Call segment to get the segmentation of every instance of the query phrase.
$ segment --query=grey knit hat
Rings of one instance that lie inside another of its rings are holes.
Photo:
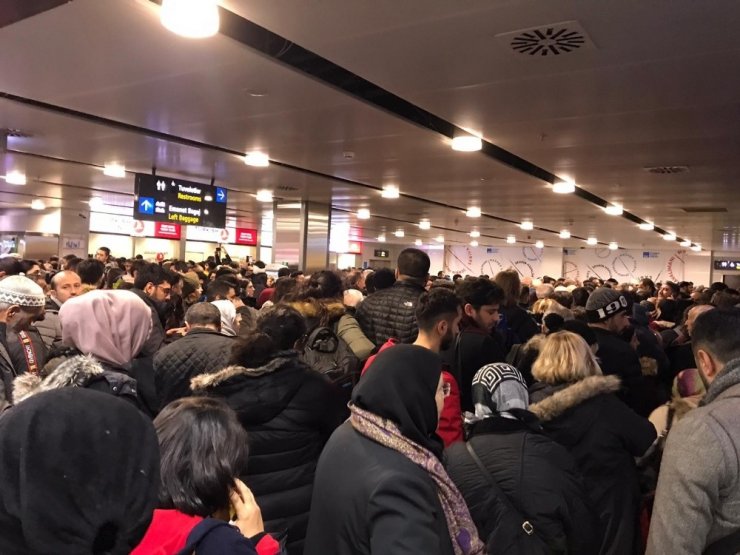
[[[40,286],[28,278],[23,276],[14,275],[3,278],[0,282],[0,304],[4,304],[17,305],[23,307],[41,307],[45,306],[46,298],[43,291]]]
[[[595,289],[588,298],[585,308],[589,322],[595,323],[603,321],[622,311],[626,311],[629,304],[626,298],[617,291],[610,288],[603,287]]]

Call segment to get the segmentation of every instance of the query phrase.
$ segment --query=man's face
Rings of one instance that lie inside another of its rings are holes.
[[[232,287],[233,288],[229,288],[227,295],[227,300],[233,301],[236,297],[236,292],[234,288]]]
[[[477,311],[470,305],[465,305],[471,308],[466,310],[466,313],[471,316],[480,328],[490,333],[496,326],[499,320],[499,304],[482,305]]]
[[[61,276],[55,276],[54,283],[55,284],[51,294],[60,304],[62,304],[71,298],[76,296],[80,293],[82,285],[79,275],[74,272],[69,271],[61,272]]]
[[[658,293],[658,297],[661,298],[668,299],[673,297],[673,293],[671,288],[667,284],[663,284],[665,285],[662,285]]]
[[[44,307],[22,307],[15,305],[8,308],[7,323],[8,328],[15,332],[26,331],[36,321],[44,320]]]
[[[630,322],[628,313],[626,311],[622,311],[617,314],[606,320],[607,328],[614,333],[619,334],[623,332],[626,328],[630,326]]]
[[[156,302],[163,302],[169,300],[171,292],[171,287],[169,283],[165,281],[159,285],[155,285],[150,282],[145,286],[144,291],[147,295],[151,299]]]
[[[101,262],[105,264],[108,260],[108,257],[105,252],[106,251],[98,250],[96,252],[95,258]]]
[[[444,351],[451,348],[459,331],[459,325],[462,315],[462,310],[459,308],[457,315],[453,318],[446,320],[446,330],[440,341],[440,350]]]

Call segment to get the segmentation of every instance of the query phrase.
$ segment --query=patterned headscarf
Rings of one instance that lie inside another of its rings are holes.
[[[518,370],[512,366],[504,363],[493,363],[482,367],[475,375],[472,382],[472,394],[476,417],[483,418],[498,414],[507,417],[510,410],[515,409],[527,410],[529,401],[526,383]]]

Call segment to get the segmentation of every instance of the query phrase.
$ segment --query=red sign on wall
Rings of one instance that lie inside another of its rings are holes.
[[[235,228],[235,243],[239,245],[253,246],[257,245],[257,229],[239,228]]]
[[[181,237],[181,225],[179,224],[173,223],[155,222],[155,229],[154,236],[157,238],[172,239],[179,240]]]
[[[362,254],[360,242],[350,242],[349,244],[347,253],[350,254]]]

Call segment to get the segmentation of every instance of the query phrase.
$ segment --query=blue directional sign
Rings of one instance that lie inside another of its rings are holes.
[[[140,197],[138,207],[139,205],[139,213],[144,214],[150,215],[154,214],[155,200],[151,197]]]
[[[215,200],[219,203],[226,203],[227,201],[227,194],[226,189],[220,187],[216,187],[215,189],[216,193]]]

